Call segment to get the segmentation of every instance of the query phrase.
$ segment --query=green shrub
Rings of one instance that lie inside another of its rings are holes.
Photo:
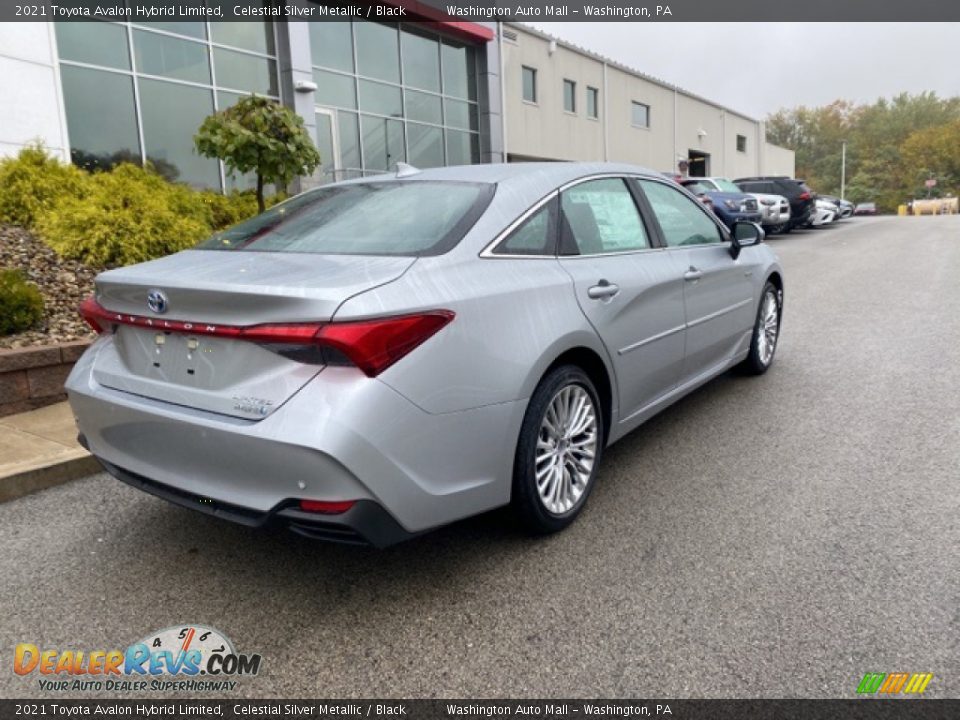
[[[0,336],[9,335],[27,330],[40,323],[44,315],[44,304],[42,296],[38,288],[34,285],[28,282],[20,271],[11,269],[0,269]]]
[[[212,233],[213,211],[204,200],[204,195],[186,186],[170,183],[150,169],[122,163],[109,172],[96,173],[89,178],[87,196],[65,198],[38,218],[37,228],[44,241],[64,257],[79,260],[94,267],[107,267],[131,264],[156,258],[191,247]]]
[[[0,160],[0,222],[32,228],[41,213],[56,208],[65,198],[77,198],[84,195],[89,176],[81,170],[70,164],[66,164],[53,157],[39,144],[23,148],[17,156]]]

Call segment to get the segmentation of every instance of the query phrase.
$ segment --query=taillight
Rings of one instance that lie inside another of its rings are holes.
[[[342,323],[335,322],[322,326],[316,340],[321,344],[338,350],[370,377],[376,376],[420,345],[453,320],[454,313],[445,309],[420,314]]]
[[[302,362],[328,362],[339,357],[352,363],[370,377],[376,376],[420,345],[453,320],[455,314],[448,310],[437,310],[414,314],[345,322],[270,324],[247,326],[233,326],[145,317],[109,312],[91,296],[82,302],[79,309],[82,316],[98,333],[107,332],[117,323],[164,331],[238,339],[263,345],[287,357]]]
[[[301,510],[308,512],[324,514],[341,514],[352,508],[356,501],[319,501],[302,499],[299,503]]]
[[[94,296],[89,296],[82,301],[78,309],[81,316],[88,325],[99,334],[102,334],[110,329],[110,324],[99,322],[105,319],[106,311],[97,302]]]
[[[804,192],[800,193],[799,199],[802,200],[810,200],[812,196],[810,192]]]

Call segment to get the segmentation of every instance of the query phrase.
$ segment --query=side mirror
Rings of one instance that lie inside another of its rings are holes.
[[[731,255],[734,260],[738,258],[742,248],[758,245],[765,239],[765,232],[759,224],[748,221],[735,221],[731,234],[731,244],[730,251]]]

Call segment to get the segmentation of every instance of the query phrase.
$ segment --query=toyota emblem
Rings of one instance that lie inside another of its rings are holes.
[[[151,289],[147,295],[147,304],[150,310],[157,314],[162,314],[166,312],[168,308],[168,299],[164,292],[158,289]]]

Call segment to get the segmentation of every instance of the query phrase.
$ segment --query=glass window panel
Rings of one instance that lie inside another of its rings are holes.
[[[406,118],[413,120],[438,124],[442,124],[441,97],[415,91],[407,90],[405,96]]]
[[[237,93],[222,90],[217,92],[217,104],[218,110],[223,110],[230,107],[235,104],[241,99],[248,96],[247,94]]]
[[[561,206],[565,222],[563,226],[565,254],[570,253],[583,255],[629,251],[650,247],[645,228],[632,196],[622,179],[603,179],[581,183],[562,193]]]
[[[362,167],[360,153],[360,133],[358,115],[341,111],[337,113],[341,159],[342,167],[349,170],[358,170]]]
[[[323,21],[309,23],[312,64],[350,72],[354,71],[352,30],[350,22]]]
[[[358,70],[358,74],[398,83],[400,82],[398,46],[398,28],[371,22],[359,22],[354,24],[356,39],[356,51]]]
[[[532,255],[554,255],[556,248],[556,200],[553,199],[523,222],[517,229],[512,232],[509,238],[495,249],[495,254]]]
[[[243,22],[210,22],[212,39],[216,43],[231,46],[269,55],[276,55],[274,39],[273,24],[269,21]],[[261,5],[270,5],[269,0],[265,0]],[[253,5],[258,5],[254,1]]]
[[[576,111],[576,83],[565,79],[563,82],[563,94],[564,110],[568,112],[575,113]]]
[[[401,91],[399,87],[392,86],[365,80],[359,80],[359,108],[364,111],[391,116],[402,117],[402,106]]]
[[[597,88],[589,87],[587,89],[587,116],[596,120],[599,116],[599,91]]]
[[[73,163],[88,169],[108,168],[120,161],[127,160],[140,163],[140,149],[136,119],[132,76],[62,65],[61,72],[64,101]],[[90,23],[77,23],[84,26]]]
[[[389,170],[399,161],[405,161],[403,126],[403,121],[365,115],[361,115],[361,127],[363,139],[363,167],[367,170]]]
[[[318,105],[356,109],[357,105],[356,90],[356,82],[354,77],[315,69],[313,73],[314,79],[318,87],[315,93],[315,100]]]
[[[217,161],[199,156],[194,149],[193,137],[203,120],[213,112],[212,92],[206,89],[147,79],[139,79],[139,86],[146,156],[165,176],[198,186],[220,188],[219,165]]]
[[[453,127],[472,130],[478,130],[478,125],[477,106],[475,104],[454,100],[444,99],[445,117],[445,124]]]
[[[137,72],[206,84],[211,83],[207,46],[204,44],[140,30],[134,30],[134,46]]]
[[[214,48],[214,58],[217,86],[245,90],[263,95],[278,96],[276,61],[220,48]]]
[[[130,70],[130,63],[127,30],[124,26],[98,22],[55,22],[57,42],[60,59],[86,63],[120,69]]]
[[[473,47],[459,46],[444,42],[442,46],[443,92],[447,95],[472,100],[477,100],[475,57]]]
[[[206,24],[202,22],[151,22],[137,23],[145,27],[197,38],[206,40]]]
[[[413,123],[407,123],[407,130],[409,149],[409,162],[416,167],[421,168],[439,167],[444,165],[444,153],[443,132],[441,128]]]
[[[522,95],[524,100],[533,103],[537,102],[536,69],[524,66],[522,68]]]
[[[463,165],[476,163],[479,159],[479,140],[477,134],[450,130],[445,130],[446,139],[447,165]]]
[[[657,218],[667,245],[671,247],[712,243],[721,243],[723,239],[717,225],[708,217],[707,212],[698,202],[689,198],[678,190],[658,182],[641,180],[640,184]]]
[[[316,129],[316,145],[321,157],[321,162],[319,173],[322,181],[327,182],[334,181],[338,179],[335,175],[336,161],[334,139],[334,116],[327,113],[315,113]]]
[[[637,127],[649,127],[649,106],[636,102],[631,102],[632,110],[632,124]]]
[[[440,43],[436,37],[430,38],[404,30],[401,34],[401,38],[403,62],[403,81],[405,85],[437,92],[440,92]]]

